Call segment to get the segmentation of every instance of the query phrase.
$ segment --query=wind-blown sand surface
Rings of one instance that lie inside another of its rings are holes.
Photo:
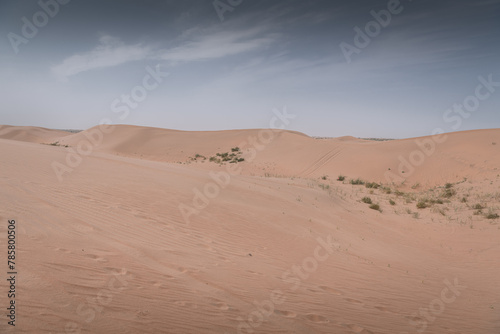
[[[412,170],[399,171],[400,156],[408,160],[419,147],[414,139],[379,142],[352,138],[315,139],[292,131],[272,132],[272,140],[258,141],[253,153],[248,138],[263,136],[263,130],[243,130],[212,132],[189,132],[129,126],[116,126],[100,140],[93,136],[97,128],[74,134],[41,128],[0,126],[0,202],[2,262],[6,263],[7,220],[15,219],[17,226],[17,256],[16,327],[9,326],[5,315],[0,323],[0,333],[433,333],[488,334],[500,332],[500,234],[499,219],[486,219],[487,214],[500,213],[500,129],[453,133],[437,144],[431,136],[416,140],[434,143],[434,151]],[[54,162],[67,166],[67,159],[88,136],[97,140],[91,151],[58,179],[53,168]],[[245,161],[233,164],[210,162],[208,158],[235,148],[240,147]],[[2,272],[0,305],[7,314],[7,265]],[[376,189],[348,183],[357,178],[384,184]],[[381,205],[381,213],[361,201],[364,196]],[[401,178],[391,184],[386,177],[388,171]],[[239,172],[227,178],[228,167],[237,168]],[[417,202],[424,202],[430,207],[417,209]],[[340,173],[347,177],[343,182],[335,180]]]

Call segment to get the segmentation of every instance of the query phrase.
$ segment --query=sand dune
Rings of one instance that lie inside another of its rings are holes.
[[[262,135],[262,129],[213,132],[190,132],[116,125],[82,161],[59,182],[53,170],[54,161],[65,165],[69,152],[76,152],[80,143],[95,134],[95,128],[74,135],[36,128],[0,127],[0,176],[2,184],[0,215],[2,220],[16,219],[18,235],[17,325],[15,330],[4,321],[0,322],[1,333],[413,333],[435,333],[488,334],[500,332],[499,242],[498,219],[487,219],[473,207],[477,202],[494,211],[500,207],[499,144],[500,129],[453,133],[411,173],[403,185],[386,183],[385,174],[388,170],[398,172],[399,154],[406,158],[418,147],[414,139],[378,142],[350,138],[314,139],[296,132],[282,131],[252,154],[247,138]],[[200,159],[192,160],[196,153],[208,157],[240,146],[246,159],[238,164],[219,164]],[[360,177],[368,181],[384,182],[387,188],[372,189],[349,184],[348,179]],[[419,210],[415,204],[424,196],[445,201]],[[361,199],[369,196],[383,211],[371,210]],[[443,196],[445,182],[453,182],[451,197]],[[38,144],[49,139],[69,148]],[[228,166],[242,169],[228,178]],[[7,224],[0,225],[0,235],[7,235]],[[347,176],[344,182],[334,180],[341,173]],[[0,286],[6,292],[6,280],[2,278]],[[187,221],[185,207],[191,210]],[[395,195],[396,188],[406,192]]]
[[[0,125],[0,138],[4,139],[8,139],[22,141],[38,143],[45,143],[49,144],[54,142],[53,140],[69,135],[70,133],[64,131],[48,129],[39,127],[23,126],[18,126]]]
[[[97,145],[93,145],[94,151],[164,162],[185,163],[197,154],[209,157],[221,152],[228,152],[234,147],[239,147],[245,151],[255,151],[246,155],[252,158],[243,171],[247,175],[267,175],[289,177],[318,177],[327,175],[333,178],[341,174],[354,178],[359,177],[377,182],[390,183],[407,188],[417,184],[427,187],[441,185],[447,182],[457,182],[465,178],[478,181],[496,177],[500,163],[500,129],[457,132],[440,136],[435,136],[389,141],[372,141],[346,137],[327,139],[315,139],[298,132],[287,131],[277,132],[262,130],[244,130],[201,132],[193,132],[119,125],[109,128],[110,133],[103,135],[103,140]],[[73,147],[93,137],[97,138],[98,127],[78,133],[57,137],[55,133],[50,135],[52,139]],[[215,168],[206,164],[202,168]]]

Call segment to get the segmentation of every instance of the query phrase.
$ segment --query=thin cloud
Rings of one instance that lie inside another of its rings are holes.
[[[214,33],[210,35],[198,37],[194,41],[190,41],[168,50],[163,50],[160,56],[162,60],[177,62],[200,61],[221,58],[262,49],[268,47],[279,38],[279,34],[267,34],[259,37],[263,29],[249,29],[242,31],[226,31]]]
[[[91,51],[71,56],[67,58],[61,63],[51,68],[52,73],[61,80],[66,81],[69,77],[79,73],[100,68],[111,67],[123,64],[131,61],[135,61],[145,59],[151,52],[149,47],[139,45],[125,45],[120,39],[106,35],[99,39],[99,45]]]

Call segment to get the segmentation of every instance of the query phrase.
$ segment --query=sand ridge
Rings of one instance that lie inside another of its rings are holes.
[[[60,183],[50,165],[55,161],[64,162],[69,150],[86,138],[84,133],[64,135],[57,133],[43,135],[69,147],[39,145],[39,131],[24,136],[26,140],[0,139],[2,195],[1,220],[16,219],[19,227],[19,324],[15,333],[65,333],[67,328],[81,329],[81,333],[247,333],[250,329],[257,333],[411,333],[424,328],[427,333],[496,333],[499,329],[500,290],[495,281],[499,274],[498,220],[485,219],[485,213],[500,206],[497,145],[493,145],[500,130],[484,130],[452,134],[407,181],[422,183],[413,190],[410,185],[372,188],[348,183],[352,177],[377,182],[396,153],[410,154],[415,144],[412,140],[377,142],[358,140],[319,140],[291,132],[282,132],[250,161],[237,163],[242,172],[231,176],[230,181],[187,225],[178,207],[182,203],[191,205],[195,191],[214,181],[210,173],[223,173],[229,165],[189,160],[196,153],[209,156],[230,150],[252,136],[258,136],[259,130],[195,133],[138,127],[119,126]],[[415,205],[423,198],[445,200],[420,210]],[[381,205],[381,212],[372,209],[361,200],[366,197]],[[0,322],[0,332],[12,333],[12,329]],[[476,215],[475,203],[483,203],[486,208]],[[448,188],[455,191],[451,197],[442,197]],[[339,172],[347,176],[345,181],[336,181]],[[0,226],[0,235],[6,235],[6,225]],[[374,161],[368,167],[364,159]],[[444,182],[453,182],[446,189]]]

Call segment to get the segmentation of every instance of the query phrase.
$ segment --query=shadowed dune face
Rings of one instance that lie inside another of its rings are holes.
[[[407,179],[405,187],[420,181],[421,187],[398,195],[383,190],[348,184],[348,179],[360,177],[367,181],[383,181],[388,168],[397,172],[400,154],[408,160],[418,143],[434,140],[430,137],[383,142],[376,142],[345,138],[320,140],[289,131],[273,133],[273,139],[263,143],[261,129],[197,133],[117,125],[99,140],[94,128],[74,135],[44,129],[0,127],[0,177],[2,184],[0,215],[2,220],[16,219],[19,244],[19,321],[15,333],[119,333],[406,333],[439,333],[486,334],[499,332],[500,297],[498,257],[499,219],[487,219],[488,210],[500,212],[499,145],[492,145],[499,139],[500,130],[486,130],[449,134]],[[52,167],[53,161],[65,163],[69,151],[77,152],[79,143],[94,138],[99,144],[59,183]],[[229,166],[193,158],[196,153],[208,157],[240,147],[246,160],[235,165],[242,171],[225,178]],[[420,209],[416,206],[424,197],[444,202]],[[38,144],[40,139],[58,141],[63,147]],[[369,209],[365,196],[381,206],[381,211]],[[196,209],[187,221],[180,205]],[[4,320],[0,325],[0,332],[13,333]],[[340,172],[348,177],[343,183],[335,180]],[[6,236],[7,224],[1,224],[0,235]],[[7,288],[5,279],[0,287]]]

